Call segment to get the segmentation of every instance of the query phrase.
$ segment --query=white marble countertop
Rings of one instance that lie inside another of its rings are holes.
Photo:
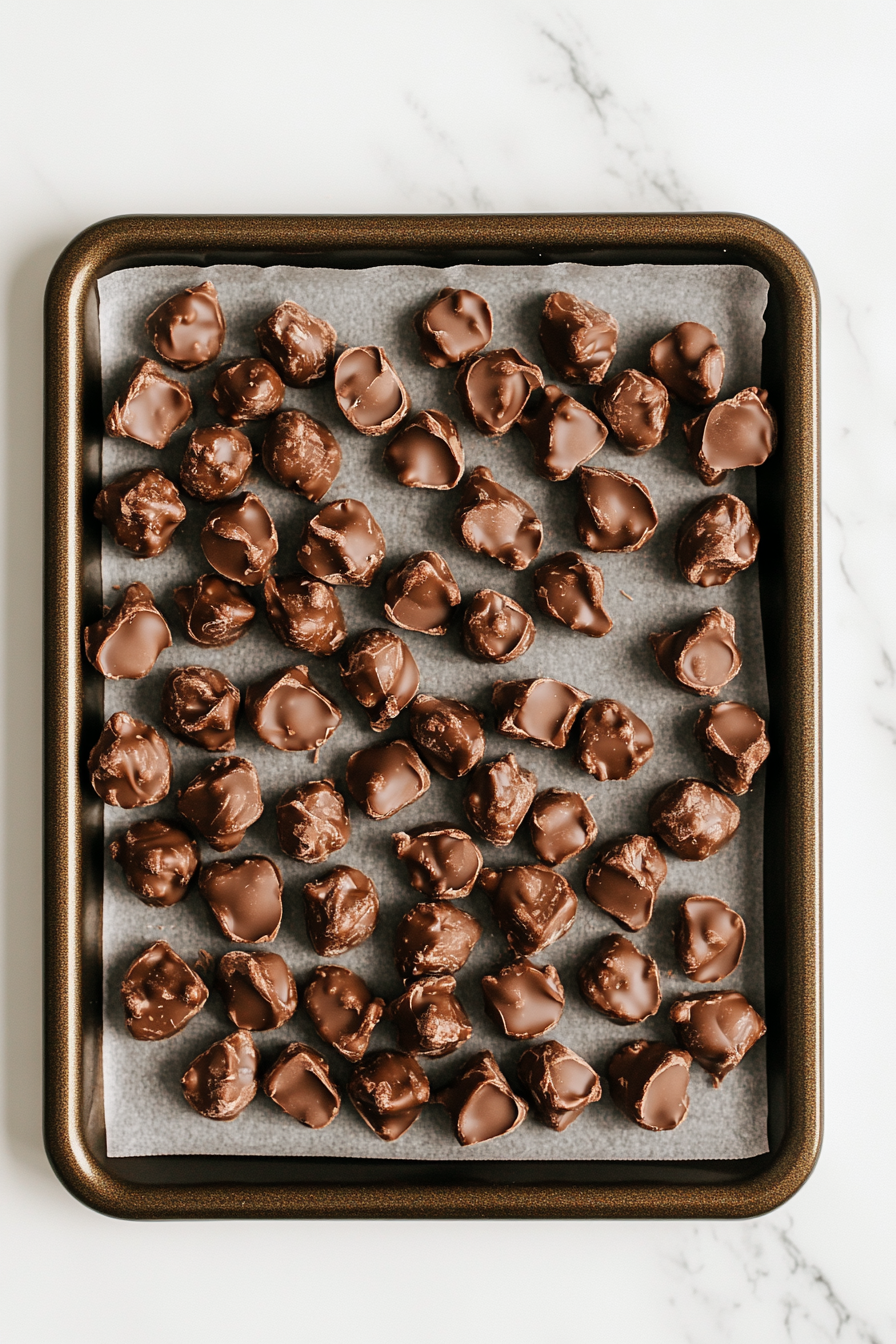
[[[894,94],[892,57],[896,10],[884,0],[673,6],[653,0],[628,6],[459,0],[450,6],[214,0],[140,6],[108,0],[32,0],[4,18],[2,177],[2,552],[4,564],[0,714],[3,920],[0,1218],[5,1336],[12,1341],[104,1341],[225,1330],[347,1341],[545,1339],[620,1335],[684,1341],[886,1341],[896,1339],[894,1118],[896,1094],[888,1033],[896,910],[888,849],[896,794],[896,641],[892,551],[896,513],[896,416],[891,385],[896,276],[892,250]],[[816,268],[823,303],[826,883],[826,1139],[817,1171],[787,1207],[747,1223],[119,1224],[80,1207],[58,1184],[44,1158],[40,1133],[40,690],[41,294],[51,263],[74,233],[103,216],[129,212],[406,212],[463,211],[735,210],[763,217],[792,236]]]

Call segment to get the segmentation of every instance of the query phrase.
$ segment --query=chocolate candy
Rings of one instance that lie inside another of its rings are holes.
[[[229,851],[241,843],[249,827],[262,816],[263,804],[257,774],[250,760],[236,756],[221,757],[201,771],[178,795],[177,809],[217,851]]]
[[[489,897],[493,914],[500,929],[514,952],[521,956],[528,956],[545,949],[567,933],[575,920],[577,909],[577,898],[571,886],[561,875],[544,864],[516,865],[502,870],[483,868],[479,880]]]
[[[321,863],[348,843],[351,832],[351,826],[345,802],[331,779],[298,784],[281,796],[276,808],[277,835],[280,847],[287,856],[305,863]]]
[[[507,433],[520,418],[532,391],[545,385],[539,368],[513,348],[503,348],[467,359],[459,371],[455,383],[455,390],[465,414],[479,432],[490,437],[500,437]]]
[[[400,738],[391,741],[359,750],[349,757],[346,767],[346,782],[350,794],[361,809],[374,820],[385,820],[418,800],[430,788],[430,773],[412,744]]]
[[[564,747],[579,711],[587,699],[588,695],[567,684],[551,678],[535,678],[508,682],[498,681],[493,684],[492,703],[497,731],[504,735],[521,740],[530,741],[541,747],[557,749]]]
[[[657,379],[633,369],[626,369],[596,391],[594,397],[595,406],[609,426],[619,446],[631,455],[640,455],[657,447],[667,434],[670,408],[669,396],[664,385]]]
[[[472,1027],[462,1005],[455,995],[456,981],[452,975],[425,976],[415,981],[395,1000],[389,1005],[388,1013],[396,1028],[399,1047],[410,1054],[436,1058],[450,1054],[471,1037]]]
[[[459,483],[464,471],[464,450],[455,424],[448,416],[437,410],[421,411],[405,424],[384,450],[384,463],[395,476],[399,483],[410,488],[423,488],[443,491],[453,488]]]
[[[282,918],[282,877],[276,865],[266,857],[254,856],[239,860],[229,861],[220,860],[200,868],[198,883],[200,893],[207,902],[224,936],[234,942],[247,943],[265,943],[276,939]]]
[[[611,1095],[619,1110],[642,1128],[654,1132],[671,1130],[677,1127],[687,1115],[689,1104],[688,1090],[691,1056],[685,1051],[668,1047],[664,1043],[639,1040],[623,1046],[610,1060],[607,1070]]]
[[[718,586],[728,582],[737,574],[749,568],[755,562],[759,541],[759,531],[746,504],[733,495],[725,494],[701,502],[687,514],[680,527],[676,542],[676,557],[680,569],[687,582],[705,587]]]
[[[717,398],[723,381],[725,365],[724,353],[717,343],[716,335],[707,327],[695,322],[681,322],[652,346],[650,352],[650,363],[652,371],[673,394],[690,405],[701,407],[707,406]]]
[[[485,746],[485,734],[482,727],[483,717],[477,710],[457,700],[420,694],[412,702],[410,713],[410,727],[411,735],[429,767],[444,778],[457,779],[468,773],[482,758]]]
[[[341,1105],[338,1089],[330,1077],[328,1061],[318,1052],[299,1042],[292,1042],[283,1050],[264,1078],[263,1087],[265,1094],[290,1116],[309,1128],[317,1130],[325,1128],[337,1115]]]
[[[308,520],[302,533],[297,554],[298,562],[309,574],[330,584],[369,587],[380,568],[385,555],[385,537],[364,503],[350,499],[340,499],[329,504]]]
[[[220,504],[210,512],[200,535],[200,545],[209,564],[226,578],[241,584],[252,586],[264,583],[278,550],[278,537],[273,519],[261,499],[252,492],[246,492]]]
[[[293,666],[279,669],[263,679],[246,687],[244,715],[262,741],[282,751],[315,751],[329,739],[341,722],[342,716],[338,707],[310,677],[306,666]]]
[[[347,632],[344,615],[337,595],[329,585],[302,575],[280,576],[271,575],[265,581],[263,590],[267,617],[272,630],[286,647],[324,657],[335,653],[345,642]]]
[[[224,674],[215,669],[201,666],[174,668],[167,677],[162,690],[161,709],[164,724],[174,736],[187,743],[199,746],[211,751],[231,751],[235,746],[235,725],[240,703],[240,693]]]
[[[534,449],[535,471],[549,481],[566,481],[581,464],[589,460],[602,448],[607,436],[607,429],[595,414],[555,385],[549,383],[541,394],[535,393],[519,419],[519,425]]]
[[[706,994],[678,1000],[670,1007],[670,1019],[677,1041],[691,1056],[696,1063],[712,1076],[714,1088],[718,1088],[726,1077],[765,1033],[767,1027],[761,1016],[741,994],[729,991]]]
[[[183,384],[169,377],[157,363],[146,358],[136,361],[123,395],[115,401],[106,419],[105,425],[107,434],[112,437],[127,437],[159,450],[167,446],[173,434],[185,424],[192,414],[193,406],[189,391]]]
[[[641,1022],[657,1013],[661,1001],[661,995],[657,965],[653,958],[640,950],[627,938],[619,934],[611,934],[600,941],[595,950],[578,971],[578,981],[581,994],[587,1004],[613,1021],[625,1025]]]
[[[182,488],[190,495],[205,502],[216,502],[232,494],[240,488],[253,462],[252,444],[243,433],[234,427],[215,425],[193,430],[180,466],[180,480]]]
[[[159,803],[168,794],[171,783],[171,758],[167,745],[155,728],[123,712],[116,712],[106,722],[98,740],[88,756],[88,768],[93,788],[105,804],[127,809]]]
[[[407,393],[395,369],[383,348],[378,345],[346,348],[336,361],[334,372],[334,388],[337,403],[350,425],[360,433],[369,436],[383,435],[395,428],[408,412],[410,403]]]
[[[440,1090],[434,1099],[449,1112],[456,1138],[461,1145],[468,1146],[487,1141],[509,1134],[523,1122],[528,1110],[527,1104],[512,1091],[493,1054],[486,1050],[473,1056],[461,1073],[449,1086]]]
[[[186,509],[174,484],[161,471],[152,468],[136,470],[108,484],[97,496],[94,506],[94,516],[105,525],[116,542],[140,558],[150,558],[160,555],[170,546],[177,528],[186,517]]]
[[[197,973],[164,941],[160,940],[145,949],[129,966],[121,985],[121,996],[128,1031],[136,1040],[149,1041],[166,1039],[180,1032],[204,1005],[208,997],[208,989]]]
[[[501,664],[514,660],[528,650],[535,638],[536,631],[531,616],[512,598],[492,590],[485,589],[477,592],[466,607],[463,618],[463,641],[466,652],[478,662],[490,661]]]
[[[113,840],[109,846],[112,859],[119,864],[129,888],[148,906],[169,907],[183,899],[199,862],[198,845],[183,830],[159,819],[136,822],[120,840]]]
[[[182,1078],[182,1086],[185,1099],[198,1114],[206,1119],[225,1122],[235,1120],[256,1095],[258,1074],[260,1070],[260,1055],[249,1031],[238,1030],[222,1040],[214,1043],[193,1061]]]
[[[340,658],[340,675],[346,688],[365,710],[375,733],[385,731],[402,710],[413,700],[419,685],[419,669],[411,651],[402,639],[391,631],[374,629],[363,632],[345,649]]]
[[[456,540],[468,550],[494,559],[514,570],[524,569],[539,553],[543,539],[543,526],[531,506],[519,496],[499,484],[486,467],[477,466],[472,471],[463,490],[460,502],[452,520],[452,532]]]
[[[311,314],[297,303],[289,300],[283,302],[255,327],[255,335],[262,353],[276,369],[285,384],[292,387],[303,387],[320,382],[326,375],[333,360],[336,344],[336,331],[327,321]]]
[[[683,425],[691,462],[700,479],[707,485],[715,485],[723,480],[728,470],[763,464],[775,448],[777,433],[776,419],[768,404],[768,392],[756,387],[749,387],[727,400],[721,402]]]
[[[152,591],[141,582],[129,585],[120,599],[102,618],[84,628],[83,634],[85,654],[91,665],[109,680],[127,679],[136,680],[145,677],[152,669],[161,652],[172,644],[171,633],[166,621],[155,605]]]
[[[146,318],[145,328],[158,356],[166,363],[184,371],[200,368],[217,358],[223,346],[226,330],[226,324],[215,287],[209,280],[195,286],[189,287],[165,300]]]
[[[754,709],[742,703],[729,701],[716,703],[702,710],[695,724],[695,736],[721,786],[735,795],[743,795],[749,791],[755,774],[768,755],[770,750],[764,721]]]
[[[482,926],[472,915],[444,901],[421,902],[411,908],[400,920],[395,932],[394,947],[395,964],[402,978],[407,981],[425,975],[454,974],[464,966],[482,933]]]
[[[679,858],[689,861],[699,861],[715,855],[731,840],[740,823],[740,813],[736,804],[718,789],[697,779],[685,778],[672,783],[655,796],[649,805],[648,816],[652,830]]]
[[[382,1051],[355,1066],[348,1084],[348,1095],[359,1116],[377,1136],[388,1142],[393,1142],[402,1136],[418,1118],[430,1098],[430,1088],[426,1075],[412,1056],[396,1051]]]
[[[218,370],[211,396],[217,410],[224,420],[237,424],[264,419],[278,410],[282,403],[285,389],[282,380],[274,367],[267,360],[249,357],[227,362]]]
[[[445,287],[438,292],[414,318],[413,325],[420,342],[420,355],[432,368],[443,368],[458,363],[483,349],[491,341],[493,326],[492,313],[487,301],[474,291]]]
[[[537,778],[533,772],[519,766],[512,752],[493,761],[478,764],[469,775],[463,797],[463,806],[469,820],[490,842],[500,847],[510,844],[531,805],[537,789]]]
[[[594,702],[582,715],[579,722],[579,735],[576,747],[576,763],[600,782],[629,779],[653,756],[654,740],[651,730],[629,707],[615,700],[603,699]]]
[[[658,523],[658,515],[648,488],[639,480],[623,472],[585,466],[579,469],[580,498],[575,518],[575,526],[581,543],[596,552],[613,553],[630,553],[641,549],[653,535]]]
[[[585,801],[579,793],[552,787],[538,794],[533,803],[528,819],[530,839],[537,856],[542,863],[552,866],[563,864],[580,853],[592,844],[597,834],[597,827]]]
[[[280,955],[272,953],[258,954],[232,950],[220,958],[216,975],[216,987],[223,1000],[225,1009],[232,1022],[239,1028],[256,1031],[270,1030],[281,1026],[294,1015],[298,1002],[295,981],[286,963]]]
[[[388,619],[401,628],[437,636],[446,634],[452,608],[459,605],[461,598],[460,590],[445,560],[435,552],[424,551],[411,556],[387,576],[385,583],[385,614]]]
[[[714,696],[739,673],[742,663],[741,655],[735,640],[736,627],[734,616],[717,606],[676,631],[649,634],[648,638],[660,669],[674,683],[697,695]]]
[[[552,1040],[527,1048],[517,1061],[517,1074],[520,1082],[529,1094],[535,1112],[550,1129],[559,1132],[564,1130],[578,1118],[587,1107],[600,1099],[601,1087],[599,1076],[581,1057],[559,1042]]]
[[[604,584],[602,572],[599,568],[584,561],[573,550],[558,555],[538,568],[533,575],[535,598],[542,612],[570,628],[593,637],[602,637],[612,629],[613,621],[603,606]]]
[[[637,931],[647,926],[651,918],[658,889],[667,876],[667,864],[655,841],[649,836],[629,835],[603,845],[585,878],[585,892],[591,902],[627,930]]]
[[[548,362],[560,377],[569,382],[596,385],[602,382],[617,350],[618,324],[610,314],[568,292],[553,292],[545,301],[539,327],[539,338]]]
[[[465,832],[443,825],[431,825],[417,828],[410,833],[399,832],[392,835],[394,853],[405,865],[411,885],[418,891],[431,898],[447,900],[460,899],[469,895],[478,878],[482,865],[482,855],[472,840]]]
[[[377,890],[372,880],[357,868],[338,865],[318,880],[306,883],[303,890],[306,929],[313,948],[320,956],[336,956],[358,946],[371,936],[376,926],[379,912],[379,900]]]
[[[336,479],[342,463],[342,454],[338,443],[326,425],[301,410],[282,410],[274,416],[267,428],[262,447],[262,462],[271,478],[285,488],[315,503],[321,500]]]
[[[372,1033],[383,1014],[385,1005],[382,999],[373,997],[365,982],[350,969],[332,965],[325,965],[314,968],[304,992],[303,1002],[306,1011],[321,1039],[351,1062],[357,1063],[367,1051]]]
[[[565,1002],[565,993],[556,968],[550,964],[540,967],[524,957],[516,959],[493,974],[482,976],[481,984],[486,1014],[511,1039],[528,1040],[552,1030],[560,1020]]]
[[[255,608],[236,584],[225,580],[214,574],[204,574],[192,584],[174,588],[173,597],[182,617],[187,638],[201,647],[225,647],[235,642],[242,636],[255,616]]]
[[[683,970],[688,978],[699,983],[715,983],[725,978],[737,968],[742,956],[746,933],[744,920],[721,898],[700,895],[687,897],[679,906],[678,921],[674,934],[675,950]]]

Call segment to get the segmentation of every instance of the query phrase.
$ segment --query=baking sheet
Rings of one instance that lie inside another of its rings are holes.
[[[343,467],[327,498],[354,496],[366,501],[387,537],[383,575],[415,550],[435,549],[445,556],[466,599],[482,586],[513,596],[536,615],[538,636],[526,655],[502,667],[474,664],[462,652],[457,621],[444,640],[402,631],[420,666],[422,691],[459,697],[488,712],[492,681],[553,674],[595,696],[621,698],[649,723],[656,739],[655,755],[630,782],[600,784],[576,767],[570,748],[553,753],[488,732],[487,757],[512,750],[543,787],[568,787],[588,795],[601,840],[646,828],[646,804],[664,784],[683,775],[709,776],[691,730],[704,701],[672,686],[657,670],[645,636],[651,631],[676,627],[718,602],[734,614],[745,667],[725,693],[768,712],[756,567],[720,590],[696,589],[682,580],[673,557],[674,534],[686,509],[711,493],[688,467],[678,407],[667,440],[644,458],[634,460],[608,443],[592,463],[629,471],[648,484],[661,516],[657,532],[641,553],[598,557],[614,630],[597,642],[539,616],[532,597],[532,569],[516,574],[455,544],[448,525],[460,492],[409,491],[382,466],[383,440],[360,436],[343,420],[330,385],[286,392],[284,406],[300,407],[329,424],[343,448]],[[649,344],[680,320],[699,320],[714,328],[727,355],[723,397],[759,381],[767,282],[747,266],[560,266],[381,267],[360,269],[165,266],[127,269],[99,280],[104,414],[121,389],[136,357],[153,354],[142,325],[148,312],[177,288],[212,279],[229,325],[222,359],[257,353],[253,325],[287,297],[332,322],[342,344],[384,344],[406,385],[414,410],[440,408],[457,420],[469,468],[481,463],[533,505],[545,525],[542,561],[567,548],[584,552],[573,529],[576,483],[546,483],[533,472],[529,444],[517,429],[495,443],[480,436],[458,412],[451,370],[431,370],[421,359],[409,319],[444,284],[474,288],[488,298],[496,320],[493,346],[516,345],[552,380],[535,333],[545,295],[566,288],[614,312],[622,329],[614,368],[646,367]],[[649,1135],[621,1116],[607,1094],[562,1135],[547,1130],[532,1116],[511,1136],[466,1150],[455,1143],[443,1108],[431,1106],[399,1142],[386,1145],[367,1130],[346,1098],[335,1122],[322,1132],[306,1131],[261,1094],[234,1123],[220,1125],[201,1119],[185,1104],[178,1080],[194,1056],[232,1029],[216,994],[181,1034],[166,1042],[136,1043],[125,1030],[118,990],[127,964],[149,943],[163,937],[190,963],[205,949],[217,957],[234,946],[224,939],[195,888],[184,902],[168,910],[149,909],[133,896],[107,852],[103,904],[104,1019],[102,1068],[108,1155],[196,1154],[447,1159],[707,1159],[747,1157],[767,1151],[765,1047],[761,1041],[718,1091],[700,1068],[692,1068],[690,1114],[677,1131]],[[161,727],[160,690],[170,668],[194,662],[217,667],[240,687],[276,668],[301,660],[340,705],[344,720],[315,765],[308,757],[276,752],[240,722],[236,751],[254,760],[267,810],[234,855],[268,853],[284,873],[284,921],[272,949],[286,957],[300,987],[319,960],[305,937],[301,887],[333,864],[306,866],[285,858],[275,840],[274,803],[287,786],[330,775],[342,786],[348,754],[374,739],[362,709],[343,691],[335,661],[289,654],[266,625],[260,589],[248,590],[260,609],[250,634],[228,649],[206,651],[186,641],[170,593],[208,569],[197,540],[209,507],[184,495],[188,516],[167,554],[141,562],[103,536],[103,594],[109,606],[127,584],[138,579],[150,585],[175,637],[147,679],[104,685],[104,714],[125,709],[166,732],[174,763],[174,789],[164,803],[134,812],[105,808],[106,841],[146,816],[176,817],[173,794],[214,757],[176,741]],[[696,865],[672,857],[650,926],[632,937],[660,966],[664,1002],[657,1016],[635,1027],[619,1027],[584,1006],[574,972],[600,938],[618,927],[583,897],[587,853],[562,868],[580,896],[578,919],[568,935],[533,960],[557,966],[568,996],[555,1036],[588,1059],[601,1073],[618,1046],[637,1038],[672,1040],[667,1008],[680,994],[700,990],[677,967],[670,935],[679,901],[691,893],[721,895],[746,919],[747,943],[742,965],[718,988],[741,990],[762,1012],[762,771],[734,839],[720,855]],[[351,802],[352,838],[333,860],[361,868],[375,880],[381,900],[380,924],[369,942],[334,960],[357,971],[387,1003],[402,989],[391,959],[392,931],[417,896],[391,849],[391,832],[442,819],[462,825],[461,784],[433,776],[429,793],[389,822],[371,822]],[[459,995],[474,1025],[472,1040],[446,1059],[422,1062],[435,1091],[478,1049],[491,1048],[510,1077],[526,1043],[503,1039],[483,1012],[479,980],[508,954],[482,891],[461,903],[483,923],[484,935],[457,978]],[[197,415],[162,453],[127,440],[103,440],[103,481],[142,466],[158,466],[174,479],[191,429],[216,420],[209,397],[215,369],[179,375],[194,395]],[[280,538],[277,572],[296,572],[295,552],[302,525],[317,508],[275,485],[258,464],[246,482],[272,510]],[[351,1067],[319,1041],[301,1007],[283,1029],[255,1035],[265,1068],[292,1039],[322,1047],[341,1086]],[[383,620],[381,581],[368,590],[339,588],[350,636]],[[513,845],[500,850],[477,838],[489,866],[535,861],[523,826]],[[733,473],[722,486],[755,505],[754,471]],[[396,1044],[391,1025],[383,1021],[373,1035],[372,1050]],[[387,737],[407,734],[405,714]],[[257,449],[264,425],[247,430]],[[203,862],[218,857],[202,843]]]

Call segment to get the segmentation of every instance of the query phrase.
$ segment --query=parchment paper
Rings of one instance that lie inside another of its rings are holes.
[[[718,591],[692,587],[681,578],[673,557],[674,534],[685,511],[709,493],[687,464],[679,407],[668,440],[641,460],[626,456],[609,441],[594,462],[629,472],[646,481],[658,506],[661,525],[641,553],[598,557],[615,628],[600,641],[570,631],[536,612],[531,569],[518,574],[458,547],[448,527],[459,494],[401,488],[381,464],[385,440],[365,438],[350,428],[336,406],[331,382],[314,390],[287,390],[285,406],[302,407],[331,426],[344,451],[343,468],[328,498],[361,497],[384,529],[388,550],[381,577],[408,555],[425,547],[445,555],[466,599],[483,586],[515,596],[536,618],[538,636],[526,655],[504,667],[478,666],[462,654],[457,621],[445,639],[402,632],[420,666],[422,691],[458,697],[488,711],[493,680],[553,674],[598,697],[618,697],[649,722],[657,742],[654,756],[630,782],[600,784],[576,767],[570,748],[556,753],[488,733],[487,758],[512,750],[540,783],[590,794],[600,840],[645,829],[648,799],[675,777],[710,774],[692,734],[703,701],[672,685],[658,672],[646,638],[650,631],[674,628],[719,602],[734,614],[745,666],[725,694],[768,710],[756,567]],[[494,346],[515,345],[553,379],[536,336],[544,296],[567,288],[615,313],[622,331],[614,368],[647,367],[648,345],[680,320],[700,320],[716,331],[727,356],[724,397],[758,381],[767,283],[748,267],[546,266],[381,267],[357,270],[170,266],[124,270],[99,281],[104,414],[120,391],[136,356],[153,354],[142,323],[155,304],[185,285],[213,280],[229,324],[223,358],[257,353],[252,326],[287,297],[332,322],[342,343],[385,345],[406,385],[415,411],[435,406],[457,419],[469,469],[480,463],[533,504],[546,527],[541,560],[579,545],[573,525],[577,485],[548,483],[534,474],[530,447],[518,429],[495,443],[480,436],[458,412],[452,370],[434,371],[422,362],[411,326],[412,314],[442,285],[468,286],[487,296],[495,316]],[[152,910],[133,897],[107,851],[103,918],[104,992],[104,1097],[108,1153],[113,1156],[164,1154],[303,1155],[450,1159],[739,1158],[767,1151],[765,1047],[761,1041],[717,1091],[699,1067],[692,1067],[690,1115],[678,1130],[654,1135],[641,1130],[618,1113],[608,1094],[562,1135],[549,1131],[531,1114],[515,1134],[466,1150],[454,1141],[445,1110],[434,1104],[394,1146],[371,1135],[345,1097],[339,1117],[323,1132],[305,1130],[261,1094],[233,1124],[198,1118],[183,1100],[179,1080],[193,1057],[231,1029],[216,993],[184,1032],[167,1042],[136,1043],[125,1030],[118,989],[128,963],[153,940],[164,937],[190,963],[205,948],[217,958],[230,948],[197,892],[169,910]],[[323,870],[286,859],[275,842],[274,803],[296,781],[332,776],[343,787],[347,755],[374,739],[364,714],[341,686],[335,661],[290,654],[274,637],[264,617],[260,589],[249,590],[260,610],[248,636],[224,650],[203,650],[185,640],[171,590],[208,569],[197,540],[209,507],[183,495],[189,514],[166,555],[141,562],[103,536],[103,599],[111,606],[125,585],[139,579],[151,587],[175,638],[150,675],[140,682],[105,683],[105,714],[124,709],[162,728],[158,698],[168,670],[184,663],[217,666],[240,687],[289,662],[303,662],[343,709],[343,722],[315,765],[308,757],[267,747],[241,722],[236,745],[258,768],[267,811],[234,855],[271,855],[285,876],[284,921],[273,949],[284,955],[301,987],[318,958],[306,940],[301,885]],[[762,773],[752,794],[741,801],[742,823],[734,841],[714,859],[689,865],[672,857],[650,926],[632,937],[660,966],[664,1002],[657,1016],[636,1027],[619,1027],[583,1005],[574,973],[598,940],[618,928],[582,895],[587,853],[562,868],[581,898],[576,923],[568,935],[534,960],[556,965],[566,989],[566,1009],[554,1035],[603,1071],[613,1051],[640,1037],[672,1041],[667,1008],[680,994],[700,990],[677,967],[670,935],[680,899],[692,893],[721,895],[744,916],[748,933],[743,963],[719,988],[742,990],[762,1012]],[[378,929],[368,942],[337,960],[359,972],[388,1003],[402,988],[391,958],[393,929],[417,896],[391,849],[391,832],[442,818],[464,826],[460,784],[434,776],[429,793],[389,822],[372,822],[351,803],[353,837],[334,860],[358,867],[374,878],[382,902]],[[479,980],[508,954],[481,891],[464,902],[486,931],[458,978],[458,993],[474,1025],[472,1041],[447,1059],[423,1062],[435,1091],[477,1050],[491,1048],[510,1077],[525,1044],[502,1038],[483,1013]],[[208,394],[214,370],[185,374],[198,414],[162,453],[126,440],[104,440],[103,481],[142,466],[159,466],[174,480],[190,430],[216,420]],[[278,572],[293,573],[300,526],[316,508],[272,483],[258,463],[246,484],[265,500],[279,528]],[[106,841],[145,816],[176,817],[174,793],[214,758],[167,736],[176,768],[172,795],[160,805],[129,813],[106,808]],[[266,1068],[289,1040],[302,1039],[325,1052],[341,1087],[350,1067],[319,1041],[301,1007],[283,1029],[255,1035]],[[351,635],[384,622],[381,580],[368,590],[339,588]],[[477,839],[490,866],[535,861],[524,828],[503,851]],[[741,469],[720,486],[755,504],[754,472]],[[395,1045],[392,1025],[381,1023],[371,1048]],[[258,448],[264,426],[247,430]],[[405,714],[390,737],[407,733]]]

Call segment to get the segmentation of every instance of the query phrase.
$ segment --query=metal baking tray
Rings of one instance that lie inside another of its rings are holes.
[[[123,1217],[755,1217],[793,1196],[812,1170],[821,1140],[820,895],[820,618],[819,579],[818,293],[809,263],[788,237],[761,221],[737,214],[672,215],[123,217],[98,223],[74,239],[56,263],[46,294],[45,785],[45,1143],[56,1173],[74,1195],[101,1212]],[[467,262],[546,264],[569,260],[603,265],[741,263],[757,268],[770,283],[761,377],[779,414],[779,448],[757,476],[759,525],[764,536],[758,566],[775,751],[767,765],[764,896],[770,1152],[751,1159],[723,1161],[481,1161],[474,1164],[358,1159],[163,1157],[109,1159],[105,1149],[101,1044],[102,808],[86,781],[83,760],[103,721],[99,692],[84,690],[80,648],[82,601],[99,593],[99,529],[89,510],[98,486],[102,429],[97,280],[111,271],[138,265],[236,263],[355,267],[401,262],[438,266]]]

